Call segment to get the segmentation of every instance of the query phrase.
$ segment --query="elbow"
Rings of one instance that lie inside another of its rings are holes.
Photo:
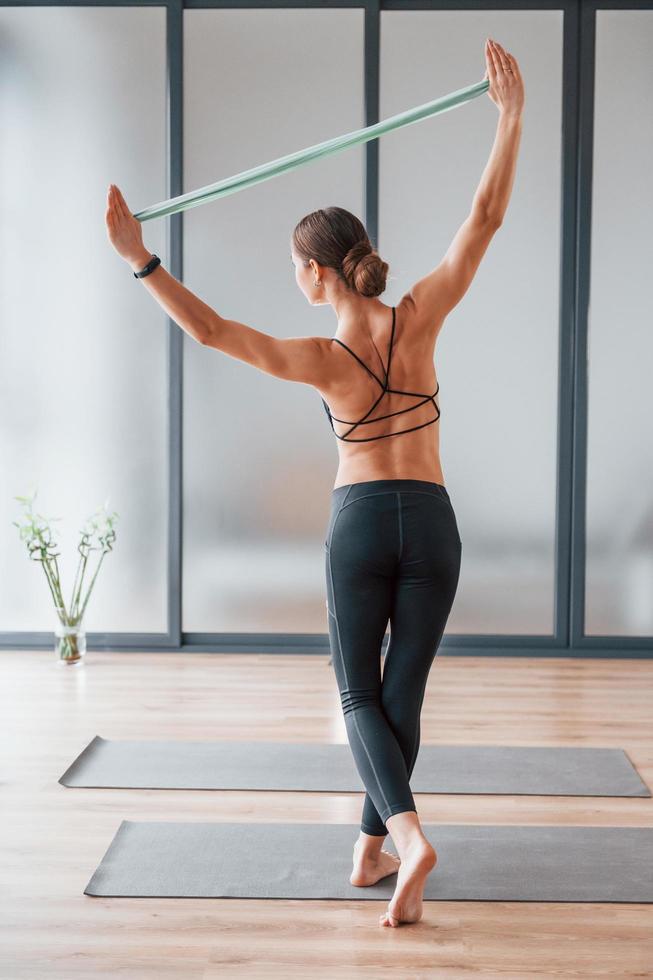
[[[202,346],[212,347],[216,346],[214,329],[212,323],[203,323],[197,327],[193,334],[196,341]]]
[[[477,216],[482,223],[498,228],[501,224],[503,219],[503,214],[487,200],[480,200],[476,199],[474,203],[472,210]]]
[[[503,219],[503,215],[496,212],[490,211],[486,213],[486,219],[488,222],[495,230],[502,226]]]

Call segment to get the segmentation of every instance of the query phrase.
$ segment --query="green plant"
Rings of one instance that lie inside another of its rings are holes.
[[[25,507],[24,523],[12,522],[18,529],[21,539],[25,541],[30,559],[41,562],[54,601],[57,614],[64,626],[77,626],[81,621],[104,557],[112,549],[116,536],[114,524],[118,515],[114,510],[111,514],[107,510],[107,502],[88,519],[81,531],[81,539],[78,546],[79,558],[70,605],[67,610],[64,601],[57,559],[59,554],[50,523],[61,518],[47,518],[33,511],[32,505],[36,495],[35,490],[29,497],[18,496],[14,497]],[[101,551],[96,570],[88,585],[85,596],[82,600],[82,589],[91,551]]]

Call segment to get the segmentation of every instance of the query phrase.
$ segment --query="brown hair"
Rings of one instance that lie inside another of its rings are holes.
[[[312,257],[319,265],[332,268],[349,289],[367,297],[376,297],[385,290],[389,264],[383,261],[372,245],[362,222],[351,212],[336,206],[332,206],[314,211],[304,216],[294,229],[292,238],[295,251],[304,261],[305,266]]]

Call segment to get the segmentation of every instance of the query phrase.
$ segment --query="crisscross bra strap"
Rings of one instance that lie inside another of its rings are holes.
[[[391,360],[395,332],[396,316],[396,308],[393,307],[392,328],[385,371],[386,378],[384,383],[354,351],[336,337],[331,337],[349,352],[379,384],[382,390],[379,396],[362,418],[355,422],[349,420],[339,419],[333,416],[326,401],[322,398],[323,405],[333,431],[337,438],[342,441],[357,442],[372,441],[412,431],[434,423],[440,416],[440,411],[435,399],[439,389],[439,383],[434,393],[414,392],[390,388],[389,383]],[[432,402],[436,412],[436,417],[420,425],[413,427],[366,438],[348,438],[349,434],[360,425],[368,425],[396,415],[403,414],[416,409],[428,401]],[[413,406],[368,420],[368,417],[388,392],[413,396],[424,399]],[[334,420],[352,427],[344,435],[340,435],[335,431]]]
[[[392,324],[392,328],[388,353],[388,362],[385,370],[386,378],[384,383],[379,378],[359,356],[346,344],[334,336],[331,339],[335,341],[347,350],[365,369],[374,378],[384,391],[388,388],[391,357],[395,331],[395,307],[392,308],[393,315]]]
[[[392,309],[393,313],[392,326],[391,334],[388,351],[388,361],[386,369],[386,389],[389,385],[390,375],[390,368],[393,344],[394,340],[395,328],[395,309],[394,305]]]

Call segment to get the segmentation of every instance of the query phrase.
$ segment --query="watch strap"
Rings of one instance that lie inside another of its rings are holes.
[[[132,273],[135,278],[142,278],[150,274],[161,262],[160,258],[157,255],[153,254],[151,258],[145,266],[140,271]]]

